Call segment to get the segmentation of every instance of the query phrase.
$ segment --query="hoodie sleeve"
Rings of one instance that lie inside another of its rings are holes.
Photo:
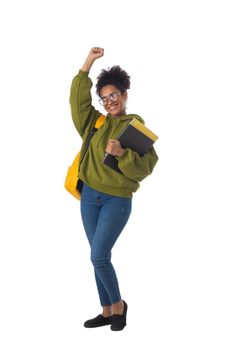
[[[92,105],[92,100],[90,91],[92,86],[92,80],[88,77],[88,73],[80,70],[78,74],[74,78],[72,82],[69,101],[70,103],[72,118],[75,126],[78,132],[83,139],[85,133],[89,133],[92,126],[94,122],[101,114],[100,112],[95,109]]]
[[[151,174],[158,160],[158,156],[153,146],[150,151],[144,155],[145,156],[140,157],[137,152],[135,152],[130,149],[126,148],[124,153],[121,157],[117,157],[118,162],[118,166],[119,168],[125,176],[131,180],[136,181],[141,181],[146,177]]]

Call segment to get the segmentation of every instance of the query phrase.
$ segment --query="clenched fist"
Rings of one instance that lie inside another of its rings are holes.
[[[91,57],[94,59],[96,59],[102,57],[104,54],[104,49],[99,47],[95,47],[91,49],[89,55]]]
[[[105,151],[110,154],[114,156],[121,156],[123,155],[125,151],[121,146],[120,142],[117,140],[113,139],[109,139],[107,146]]]
[[[103,56],[104,54],[104,49],[99,47],[95,47],[91,49],[81,69],[82,71],[89,72],[95,60]]]

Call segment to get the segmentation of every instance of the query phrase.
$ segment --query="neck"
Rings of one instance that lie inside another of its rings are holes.
[[[117,115],[112,115],[110,114],[111,117],[117,119],[125,115],[126,113],[124,109],[122,112]]]

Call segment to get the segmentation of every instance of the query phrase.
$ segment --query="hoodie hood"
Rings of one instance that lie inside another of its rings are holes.
[[[139,115],[135,114],[127,114],[123,115],[120,117],[113,117],[109,114],[107,114],[107,118],[115,120],[123,121],[128,120],[133,120],[131,119],[136,118],[143,123],[144,123],[144,121]]]

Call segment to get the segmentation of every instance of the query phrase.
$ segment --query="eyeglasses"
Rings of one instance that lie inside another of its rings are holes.
[[[121,93],[119,92],[113,92],[107,96],[105,96],[99,99],[99,103],[104,106],[106,106],[109,100],[112,102],[117,102],[119,99],[119,95],[121,95]]]

